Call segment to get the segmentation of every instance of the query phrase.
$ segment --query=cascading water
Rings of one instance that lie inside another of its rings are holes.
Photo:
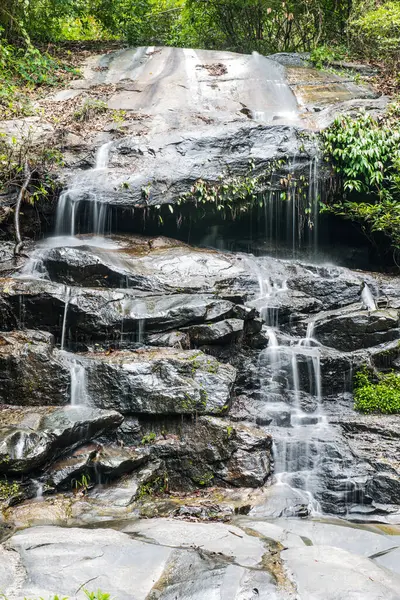
[[[79,362],[72,356],[69,359],[71,363],[70,371],[71,375],[71,397],[70,401],[72,406],[86,405],[88,401],[87,382],[86,377],[87,377],[85,368],[83,364]]]
[[[258,284],[258,292],[251,304],[257,306],[267,326],[268,345],[260,354],[259,361],[260,391],[261,397],[268,407],[267,411],[270,421],[268,428],[273,437],[274,481],[269,493],[270,498],[266,506],[258,511],[265,515],[276,516],[283,513],[287,515],[302,514],[319,514],[322,510],[320,499],[326,485],[324,478],[330,459],[336,467],[338,457],[335,432],[328,422],[322,403],[323,393],[321,371],[321,344],[314,338],[315,318],[309,321],[305,337],[295,339],[279,329],[279,310],[280,298],[287,288],[288,283],[283,277],[283,273],[273,272],[272,263],[246,257],[247,263]],[[339,501],[346,503],[355,484],[349,480],[343,484],[344,490]],[[339,493],[333,489],[332,496]]]
[[[69,304],[71,295],[71,288],[67,286],[66,287],[65,291],[64,310],[61,338],[61,350],[64,350],[65,346],[65,341],[67,325],[68,311]]]
[[[112,142],[107,142],[100,147],[96,154],[95,166],[91,169],[80,173],[73,178],[71,184],[60,196],[57,208],[55,231],[56,236],[68,235],[73,237],[78,231],[78,227],[81,208],[84,202],[85,216],[85,227],[91,233],[98,235],[104,235],[106,229],[107,219],[107,204],[98,199],[97,186],[106,175]]]

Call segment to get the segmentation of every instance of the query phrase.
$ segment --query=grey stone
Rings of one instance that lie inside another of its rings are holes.
[[[88,354],[76,357],[85,368],[87,381],[87,392],[93,403],[100,408],[114,408],[126,414],[133,413],[162,414],[219,414],[230,405],[231,393],[236,376],[236,369],[228,364],[223,364],[199,351],[188,351],[169,348],[157,348],[128,352],[116,351],[107,356],[98,354]]]
[[[66,404],[69,400],[68,389],[70,377],[69,370],[54,350],[54,340],[52,335],[44,332],[28,330],[5,333],[0,333],[0,402],[19,405],[36,406]]]
[[[200,346],[210,344],[229,344],[238,341],[243,335],[244,325],[244,321],[237,319],[227,319],[225,320],[214,323],[192,326],[183,330],[188,332],[191,343],[196,346]]]
[[[53,460],[63,452],[81,444],[116,428],[121,424],[123,417],[115,411],[106,411],[81,406],[77,407],[70,406],[61,408],[52,407],[42,408],[27,408],[3,407],[1,413],[0,444],[0,472],[5,473],[27,473],[43,466],[48,460]]]
[[[369,312],[365,310],[354,310],[352,311],[341,311],[328,314],[327,316],[317,320],[315,324],[314,334],[317,340],[328,346],[344,351],[349,351],[373,346],[399,338],[399,317],[397,311],[389,310],[384,311],[380,310]]]
[[[165,331],[194,323],[211,322],[232,316],[234,305],[230,302],[203,294],[149,295],[137,295],[134,290],[111,290],[72,288],[69,293],[64,285],[42,281],[4,280],[0,281],[0,315],[4,329],[12,329],[16,327],[37,327],[54,334],[57,340],[61,340],[62,327],[67,304],[66,325],[66,342],[70,339],[83,344],[97,342],[121,344],[121,335],[126,342],[134,341],[140,338],[140,327],[149,333]]]
[[[286,567],[296,582],[297,589],[300,596],[317,600],[342,600],[349,597],[353,600],[375,600],[380,597],[392,600],[398,600],[400,592],[400,577],[395,575],[376,565],[369,559],[351,553],[342,549],[325,546],[312,546],[301,548],[291,548],[283,551],[281,555]]]

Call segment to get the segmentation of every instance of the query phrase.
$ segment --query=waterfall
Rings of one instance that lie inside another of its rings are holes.
[[[260,354],[258,364],[261,402],[266,404],[265,416],[270,422],[268,429],[273,439],[274,476],[267,503],[261,510],[264,516],[275,516],[283,512],[287,515],[298,514],[299,508],[306,514],[318,514],[322,511],[320,502],[321,492],[326,486],[325,475],[326,469],[335,468],[336,452],[335,429],[329,424],[323,405],[323,388],[321,362],[322,345],[315,338],[315,316],[308,321],[305,334],[301,339],[285,334],[285,327],[279,325],[280,303],[288,288],[283,271],[279,271],[279,262],[272,260],[255,259],[247,256],[246,263],[257,286],[253,299],[247,304],[258,307],[265,323],[268,345]],[[347,501],[346,493],[334,491],[339,495],[338,500],[346,505]],[[341,482],[342,488],[350,489],[354,482],[345,479]],[[326,466],[327,453],[332,456],[333,466]]]
[[[97,150],[96,156],[95,169],[93,170],[98,170],[107,168],[108,166],[110,149],[112,145],[112,142],[108,142],[104,144]]]
[[[44,500],[43,495],[43,483],[38,480],[34,479],[32,479],[32,482],[35,487],[36,494],[35,496],[35,500],[38,501],[42,501]]]
[[[376,303],[371,291],[371,290],[368,285],[364,282],[362,289],[361,295],[361,299],[366,309],[370,311],[373,311],[377,309]]]
[[[70,360],[71,364],[70,369],[71,381],[71,385],[70,400],[71,406],[87,405],[89,399],[88,395],[87,386],[87,381],[86,370],[83,364],[79,362],[73,357],[71,356]]]
[[[58,236],[66,235],[73,236],[77,233],[81,215],[81,208],[84,207],[85,227],[89,232],[101,236],[105,234],[108,207],[106,203],[101,201],[95,187],[106,175],[104,172],[108,167],[110,152],[113,142],[107,142],[98,149],[96,154],[94,167],[90,170],[79,173],[73,178],[69,187],[61,194],[58,202],[56,214],[55,235]]]
[[[70,300],[71,292],[71,288],[68,286],[66,286],[65,290],[64,311],[62,327],[61,342],[61,350],[64,350],[65,342],[66,329],[67,319],[68,309]]]

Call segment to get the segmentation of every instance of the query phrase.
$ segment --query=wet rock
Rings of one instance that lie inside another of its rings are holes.
[[[164,491],[165,484],[168,480],[167,470],[164,462],[159,460],[153,460],[140,467],[138,471],[126,475],[117,481],[107,485],[103,485],[95,488],[89,492],[88,497],[90,501],[101,508],[102,513],[114,517],[118,509],[123,509],[132,506],[136,500],[140,500],[151,494]]]
[[[99,444],[91,444],[77,448],[71,453],[52,464],[45,474],[46,487],[71,490],[74,483],[77,490],[84,475],[90,487],[100,483],[104,484],[110,480],[118,478],[139,468],[148,460],[148,451],[144,448],[132,449]]]
[[[207,356],[200,351],[188,351],[165,348],[166,349],[142,350],[131,352],[116,351],[108,355],[91,354],[78,357],[86,371],[88,395],[99,408],[114,408],[126,414],[133,413],[162,414],[221,414],[230,404],[232,389],[237,371],[230,365],[220,363],[213,357]]]
[[[51,333],[29,330],[0,333],[0,402],[19,405],[36,406],[66,404],[69,399],[68,391],[70,375],[69,370],[54,350],[54,340]]]
[[[227,319],[216,323],[215,323],[192,326],[183,330],[188,334],[192,345],[199,346],[210,344],[217,344],[221,345],[234,343],[238,341],[243,337],[244,321],[237,319]]]
[[[151,346],[162,347],[167,347],[183,349],[190,349],[190,339],[187,331],[170,331],[170,332],[151,334],[146,336],[146,343]]]
[[[373,346],[399,338],[399,317],[396,311],[382,310],[370,312],[363,310],[353,310],[351,311],[342,311],[335,313],[331,313],[316,322],[315,327],[314,334],[317,340],[326,345],[344,351],[349,351]]]
[[[43,247],[40,251],[43,263],[52,281],[74,286],[113,288],[131,288],[148,292],[184,293],[215,290],[215,286],[223,287],[243,272],[240,258],[212,250],[198,249],[168,238],[148,238],[140,236],[108,236],[104,247],[91,246],[91,236],[87,236],[82,239],[82,246]]]
[[[266,600],[288,600],[291,596],[279,590],[273,577],[264,567],[261,560],[266,551],[262,541],[231,525],[190,523],[169,520],[154,519],[141,522],[127,534],[109,529],[89,529],[50,527],[37,527],[15,534],[7,543],[4,550],[4,561],[8,560],[21,575],[19,579],[6,578],[4,590],[8,597],[50,597],[56,589],[73,598],[82,598],[83,594],[79,589],[83,580],[89,592],[100,589],[121,600],[154,600],[159,599],[216,597],[221,594],[226,598],[239,597]],[[157,525],[156,531],[145,523]]]
[[[338,548],[321,545],[301,548],[291,548],[283,551],[281,555],[286,567],[296,583],[298,592],[301,596],[314,598],[318,600],[335,600],[339,598],[351,598],[355,600],[375,600],[381,596],[391,600],[397,600],[400,590],[400,577],[381,568],[368,559]],[[334,580],[336,585],[331,585]]]
[[[1,411],[0,446],[0,473],[28,473],[38,469],[64,452],[81,444],[116,428],[121,424],[123,417],[115,411],[106,411],[84,407],[73,407],[69,406],[62,408],[51,407],[34,409],[11,407],[3,407]]]
[[[155,543],[159,543],[178,548],[183,546],[188,547],[201,547],[205,552],[219,553],[229,559],[244,566],[255,567],[260,563],[265,551],[264,543],[256,537],[247,534],[237,527],[220,523],[193,523],[168,519],[152,519],[150,520],[141,520],[128,524],[123,531],[151,541]]]
[[[157,435],[157,440],[151,447],[151,454],[165,461],[169,476],[170,488],[176,490],[184,489],[191,490],[197,487],[207,487],[214,482],[223,486],[244,487],[258,487],[264,484],[271,472],[271,437],[262,430],[211,417],[199,417],[194,424],[189,421],[151,423],[147,425]]]
[[[7,277],[15,271],[16,267],[16,262],[14,254],[14,250],[15,244],[11,242],[5,242],[1,241],[0,244],[0,277]],[[0,224],[2,221],[2,217],[7,215],[9,210],[11,214],[11,208],[7,209],[3,207],[0,210]]]
[[[268,58],[275,61],[284,66],[292,67],[308,67],[310,64],[310,53],[298,53],[281,52],[269,55],[268,54]]]
[[[187,294],[142,296],[135,294],[134,290],[103,290],[74,288],[70,290],[63,285],[42,281],[28,281],[5,279],[0,281],[0,318],[4,324],[4,330],[22,327],[38,327],[54,334],[57,340],[61,340],[61,334],[66,311],[66,340],[83,343],[103,342],[121,344],[121,337],[125,343],[138,340],[143,329],[148,333],[166,331],[191,324],[210,322],[232,317],[235,311],[235,305],[230,302],[201,294],[195,295]]]
[[[343,430],[346,439],[353,454],[360,460],[367,461],[372,468],[364,490],[367,497],[371,498],[374,502],[384,504],[398,504],[400,489],[400,468],[397,456],[400,437],[400,425],[397,417],[388,415],[363,415],[354,413],[338,420]]]

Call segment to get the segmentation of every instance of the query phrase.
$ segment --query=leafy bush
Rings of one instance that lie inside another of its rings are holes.
[[[23,47],[17,47],[8,43],[3,36],[3,31],[0,25],[0,80],[2,84],[0,88],[0,119],[6,119],[21,116],[27,116],[33,114],[34,110],[29,98],[31,91],[39,86],[54,86],[77,74],[76,70],[61,63],[46,53],[40,51],[29,44]]]
[[[371,232],[382,232],[389,237],[394,248],[400,248],[400,103],[393,103],[384,116],[377,118],[362,112],[356,118],[346,115],[339,116],[330,127],[322,133],[324,151],[326,158],[330,162],[341,183],[341,201],[328,204],[324,209],[346,218],[358,221]]]
[[[311,62],[318,68],[322,68],[324,65],[328,65],[334,61],[341,60],[345,58],[346,54],[346,49],[341,46],[327,46],[325,45],[316,47],[311,53],[310,58]]]
[[[380,373],[376,377],[376,382],[371,381],[372,377],[365,368],[355,374],[354,389],[354,393],[355,409],[364,413],[376,413],[389,414],[400,413],[400,374],[392,372],[385,374]]]
[[[400,2],[391,0],[366,11],[366,12],[353,18],[350,24],[350,35],[355,49],[364,57],[371,59],[382,59],[387,61],[394,67],[400,63]]]

